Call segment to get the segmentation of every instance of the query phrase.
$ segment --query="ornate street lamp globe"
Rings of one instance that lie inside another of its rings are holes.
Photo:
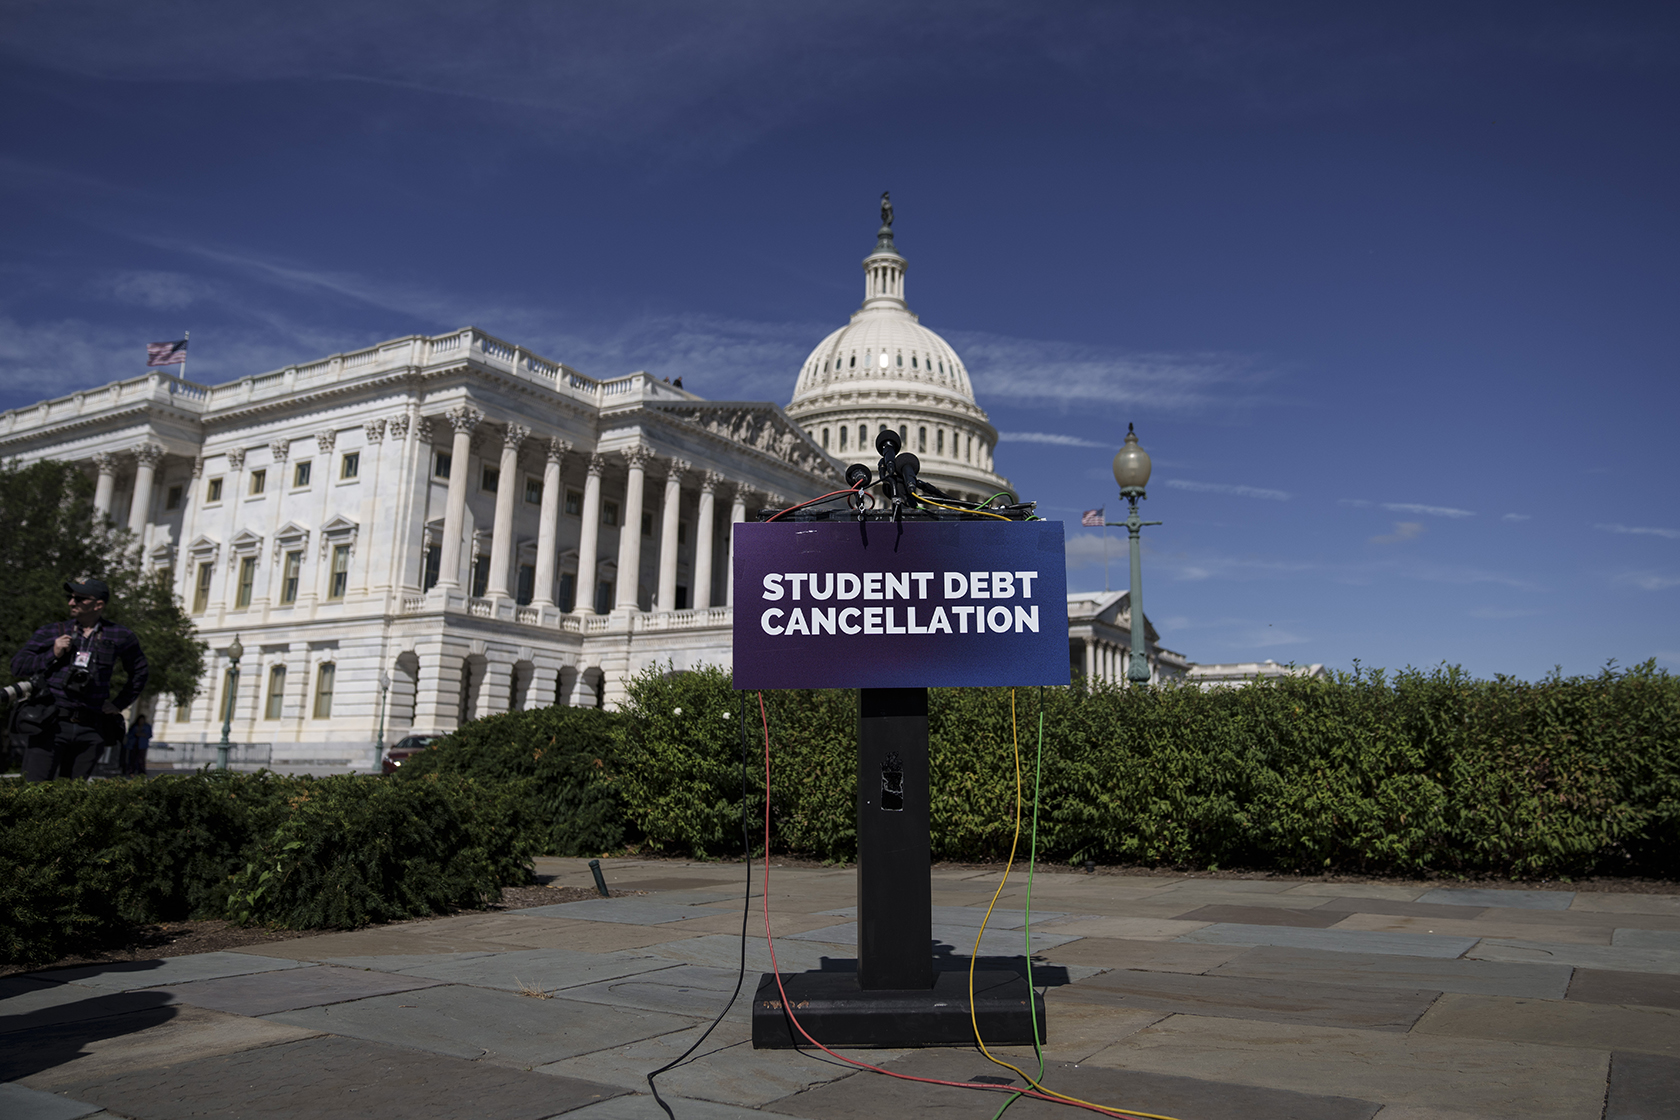
[[[229,658],[236,662],[242,658],[244,649],[236,633],[235,638],[226,651]]]
[[[1151,472],[1150,456],[1139,445],[1133,426],[1130,422],[1124,444],[1113,460],[1113,473],[1123,497],[1143,497]]]

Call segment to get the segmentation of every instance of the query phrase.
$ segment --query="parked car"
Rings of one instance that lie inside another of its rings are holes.
[[[384,774],[392,774],[407,759],[420,751],[427,749],[430,745],[444,737],[437,735],[416,735],[403,738],[385,752],[382,761],[382,770]]]

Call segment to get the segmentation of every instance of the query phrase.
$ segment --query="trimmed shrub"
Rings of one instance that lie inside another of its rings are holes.
[[[569,856],[602,853],[622,847],[625,835],[622,815],[610,774],[617,768],[621,715],[587,708],[553,707],[492,716],[474,721],[406,760],[394,775],[401,783],[432,774],[463,775],[483,783],[525,780],[526,811],[539,853]]]

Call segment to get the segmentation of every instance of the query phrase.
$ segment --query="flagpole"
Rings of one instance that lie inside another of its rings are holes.
[[[187,351],[188,347],[184,344],[190,341],[190,331],[183,331],[183,340],[182,361],[179,376],[181,380],[185,381],[185,374]]]
[[[1104,536],[1104,562],[1105,584],[1105,595],[1109,593],[1110,589],[1109,577],[1107,535],[1107,526],[1105,521],[1103,536]]]

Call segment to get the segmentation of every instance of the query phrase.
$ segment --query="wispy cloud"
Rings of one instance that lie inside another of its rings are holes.
[[[1107,448],[1107,444],[1070,435],[1038,432],[999,432],[998,437],[1000,442],[1034,443],[1061,446],[1092,448]]]
[[[1468,518],[1475,516],[1474,512],[1460,509],[1413,503],[1382,503],[1382,508],[1394,512],[1409,513],[1456,519]]]
[[[1632,586],[1645,591],[1661,591],[1680,586],[1680,575],[1655,571],[1642,571],[1619,574],[1612,582],[1624,586]]]
[[[1393,534],[1373,536],[1369,538],[1372,543],[1387,544],[1397,543],[1416,538],[1424,532],[1424,526],[1418,522],[1395,522]]]
[[[1655,536],[1667,539],[1680,539],[1680,530],[1664,528],[1628,526],[1617,523],[1595,524],[1594,528],[1602,531],[1620,534],[1641,535]]]
[[[1249,407],[1261,402],[1260,387],[1273,377],[1252,358],[1225,353],[1135,354],[1075,343],[1015,338],[977,332],[949,332],[946,336],[964,357],[978,396],[1012,404],[1062,407],[1101,407],[1106,411],[1129,406],[1183,412]]]
[[[1178,479],[1166,481],[1167,487],[1194,492],[1213,493],[1286,502],[1291,496],[1288,492],[1272,489],[1260,488],[1244,485],[1201,482]]]
[[[1521,522],[1531,519],[1531,515],[1514,513],[1507,513],[1502,516],[1501,520],[1512,522]]]

